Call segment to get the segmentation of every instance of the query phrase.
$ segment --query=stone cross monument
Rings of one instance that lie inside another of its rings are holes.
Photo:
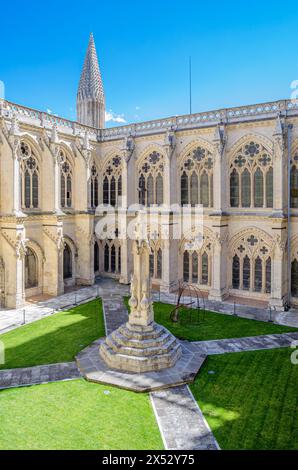
[[[182,353],[179,341],[166,329],[162,326],[155,323],[151,298],[151,286],[149,264],[150,247],[147,235],[142,234],[143,225],[139,222],[136,226],[133,252],[134,260],[134,269],[131,284],[131,296],[129,301],[130,311],[128,322],[110,334],[100,346],[100,355],[111,368],[134,372],[139,372],[154,371],[174,366],[176,362],[180,357]]]

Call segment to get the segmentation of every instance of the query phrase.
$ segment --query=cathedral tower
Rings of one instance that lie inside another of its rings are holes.
[[[91,32],[80,80],[77,95],[77,119],[79,123],[97,128],[105,128],[105,99],[103,86],[96,50],[93,35]]]

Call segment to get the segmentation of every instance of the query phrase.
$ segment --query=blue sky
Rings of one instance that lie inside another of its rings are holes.
[[[0,78],[5,84],[6,98],[17,103],[52,112],[70,119],[75,119],[75,105],[77,86],[90,32],[93,31],[105,87],[107,110],[129,122],[140,121],[189,112],[188,84],[188,57],[192,55],[193,112],[287,98],[291,97],[290,83],[298,77],[298,1],[224,1],[203,2],[191,0],[111,1],[65,1],[33,2],[14,1],[1,3],[0,54]],[[116,125],[111,120],[107,125]]]

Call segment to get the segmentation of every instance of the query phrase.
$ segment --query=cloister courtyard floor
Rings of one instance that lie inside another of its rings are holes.
[[[172,298],[155,295],[155,320],[170,329],[182,342],[185,347],[204,356],[201,368],[193,383],[146,393],[136,393],[107,385],[87,382],[82,376],[75,359],[81,351],[116,328],[127,319],[126,300],[128,288],[111,281],[104,281],[96,286],[90,287],[67,293],[55,299],[48,299],[31,306],[26,319],[29,323],[21,327],[17,312],[12,312],[9,325],[9,311],[0,319],[1,337],[5,347],[5,364],[0,366],[0,418],[2,425],[0,431],[0,449],[9,449],[237,449],[297,449],[297,402],[298,368],[291,361],[291,343],[298,339],[298,330],[291,326],[258,321],[207,311],[199,325],[173,324],[170,319],[171,306],[165,302]],[[81,305],[73,306],[74,300]]]

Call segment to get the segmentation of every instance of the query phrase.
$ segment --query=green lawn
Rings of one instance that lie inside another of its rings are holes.
[[[5,348],[5,364],[0,365],[0,368],[4,369],[33,366],[37,365],[62,362],[72,361],[75,355],[85,347],[100,337],[105,335],[104,322],[103,317],[101,300],[97,299],[69,310],[57,313],[45,318],[13,330],[0,336],[0,340],[3,341]]]
[[[0,391],[0,449],[73,449],[136,450],[141,449],[156,450],[163,449],[163,445],[150,403],[148,394],[138,394],[102,385],[87,382],[83,380],[76,380]]]
[[[170,314],[174,307],[173,305],[156,302],[154,305],[154,316],[156,322],[163,325],[177,337],[191,341],[208,340],[228,338],[233,338],[259,335],[297,331],[297,329],[289,327],[258,321],[207,311],[206,310],[205,316],[201,315],[201,320],[200,324],[192,324],[186,325],[179,323],[173,323],[170,318]],[[181,313],[181,318],[185,313],[188,309],[184,309]],[[129,310],[128,302],[128,298],[124,299]]]
[[[297,406],[298,366],[290,363],[290,356],[294,349],[282,348],[273,350],[227,354],[209,357],[200,372],[191,389],[202,410],[222,449],[246,449],[263,450],[272,449],[281,450],[298,449],[298,410]],[[214,374],[207,373],[214,370]]]

